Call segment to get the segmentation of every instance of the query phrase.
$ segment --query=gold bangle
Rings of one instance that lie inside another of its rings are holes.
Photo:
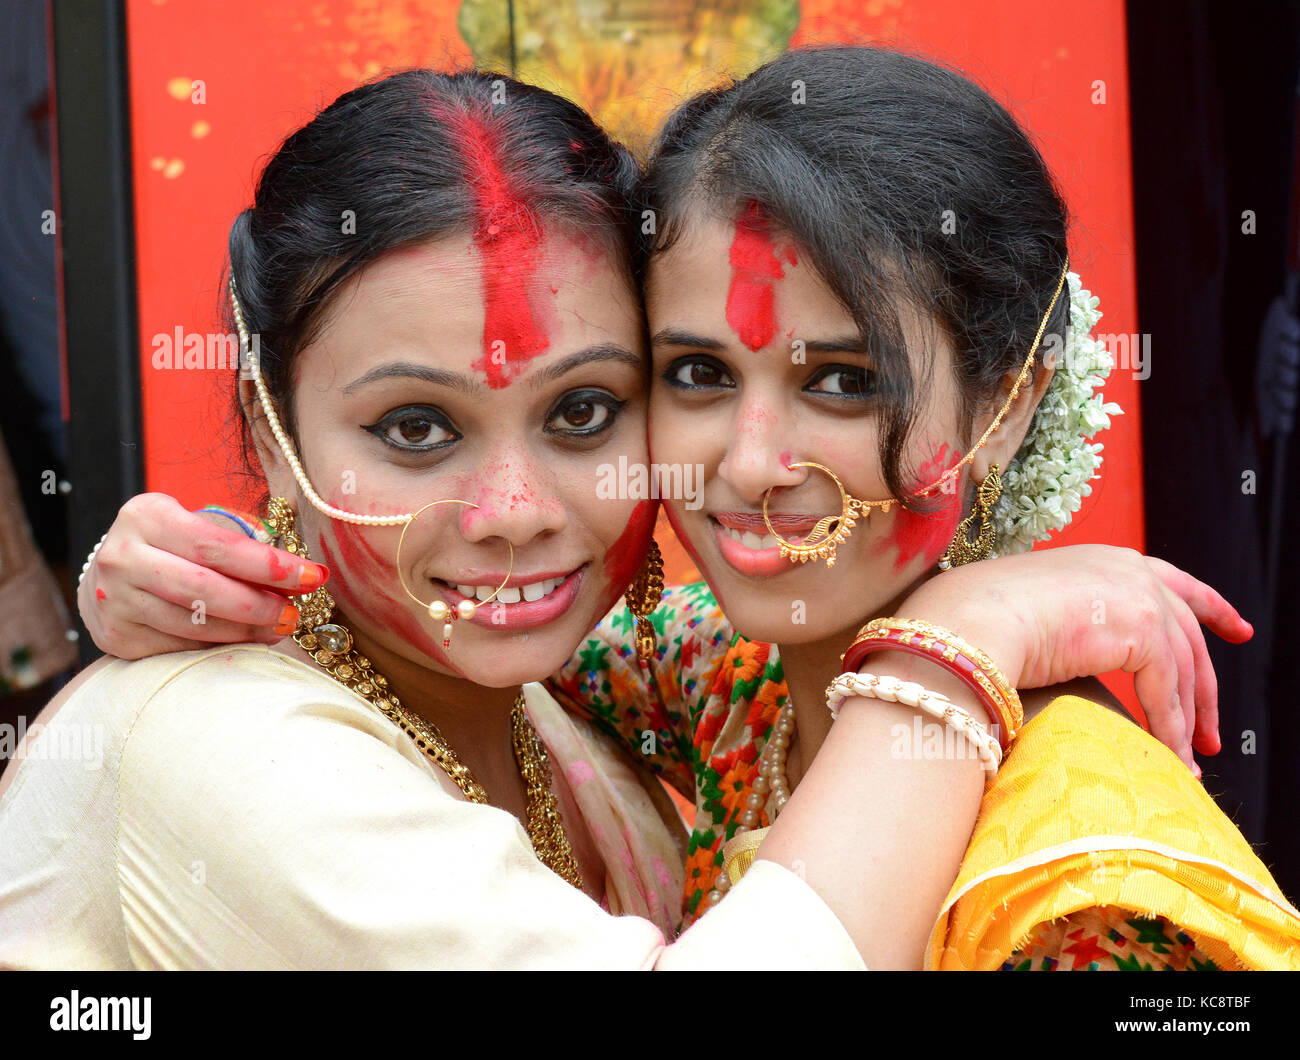
[[[862,628],[842,658],[847,670],[857,670],[866,656],[875,651],[895,648],[928,657],[969,685],[1006,735],[999,741],[1005,749],[1018,734],[1023,724],[1023,709],[1017,693],[988,654],[974,647],[951,631],[924,620],[888,617],[872,620]]]

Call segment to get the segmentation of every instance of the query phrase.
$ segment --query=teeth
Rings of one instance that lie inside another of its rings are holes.
[[[522,601],[535,602],[549,595],[565,580],[562,576],[519,587],[511,587],[500,590],[495,599],[501,603],[514,604]],[[481,602],[487,601],[496,590],[496,586],[475,586],[467,584],[457,584],[455,590],[468,599],[476,599]]]
[[[760,536],[755,533],[748,531],[743,532],[729,527],[722,526],[723,532],[733,540],[752,550],[764,550],[778,547],[779,543],[774,535],[768,534]]]

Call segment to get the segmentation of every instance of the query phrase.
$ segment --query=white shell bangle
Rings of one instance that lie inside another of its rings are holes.
[[[991,775],[996,773],[1002,759],[1002,749],[988,729],[964,709],[954,704],[944,694],[928,690],[914,682],[907,682],[891,676],[879,677],[869,673],[846,672],[837,677],[827,689],[827,704],[833,719],[838,719],[839,707],[845,700],[856,696],[907,705],[933,717],[967,738],[976,749],[986,772]]]

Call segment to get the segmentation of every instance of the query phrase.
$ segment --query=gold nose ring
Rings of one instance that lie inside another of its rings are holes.
[[[474,503],[457,499],[444,499],[427,504],[411,515],[403,526],[397,549],[396,564],[400,582],[407,595],[426,609],[432,620],[444,622],[443,639],[444,650],[450,647],[453,624],[458,619],[471,620],[479,607],[494,600],[508,582],[512,574],[514,553],[512,542],[506,541],[510,551],[509,569],[501,584],[486,599],[473,601],[466,599],[459,602],[454,609],[443,600],[434,600],[427,603],[414,594],[406,581],[401,560],[402,549],[406,534],[412,524],[425,512],[439,505],[451,503],[460,504],[472,508],[479,507]]]
[[[763,496],[762,514],[767,531],[778,541],[781,556],[795,563],[825,560],[827,568],[834,567],[836,548],[848,539],[859,517],[867,515],[875,507],[887,513],[895,502],[891,500],[877,501],[862,501],[849,495],[841,480],[828,468],[816,462],[804,461],[787,465],[788,470],[804,467],[817,469],[830,477],[835,483],[841,499],[841,510],[839,514],[825,517],[817,521],[809,534],[798,544],[787,541],[776,531],[771,522],[768,509],[769,497],[773,487],[768,487]]]

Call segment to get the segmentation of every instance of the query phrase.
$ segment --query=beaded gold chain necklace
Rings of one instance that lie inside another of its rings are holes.
[[[487,792],[433,724],[409,711],[389,689],[387,679],[376,671],[368,658],[350,646],[339,654],[322,645],[320,635],[299,627],[293,638],[330,676],[366,699],[407,734],[426,757],[442,768],[472,803],[488,804]],[[511,708],[512,740],[516,760],[526,785],[526,828],[537,857],[553,871],[580,890],[584,882],[564,827],[554,791],[547,752],[526,714],[522,691]],[[334,629],[346,632],[339,623],[329,623]]]
[[[307,596],[295,598],[300,610],[300,619],[292,639],[330,676],[365,699],[411,738],[419,750],[450,777],[470,802],[488,804],[487,791],[457,755],[435,725],[408,710],[391,690],[387,678],[376,670],[369,658],[355,649],[349,629],[333,620],[334,599],[322,588]],[[513,750],[526,787],[526,829],[539,861],[581,891],[583,879],[564,826],[554,791],[547,752],[526,714],[522,690],[515,700],[511,715]],[[275,497],[268,514],[268,527],[288,552],[308,559],[305,546],[295,532],[288,504]]]

